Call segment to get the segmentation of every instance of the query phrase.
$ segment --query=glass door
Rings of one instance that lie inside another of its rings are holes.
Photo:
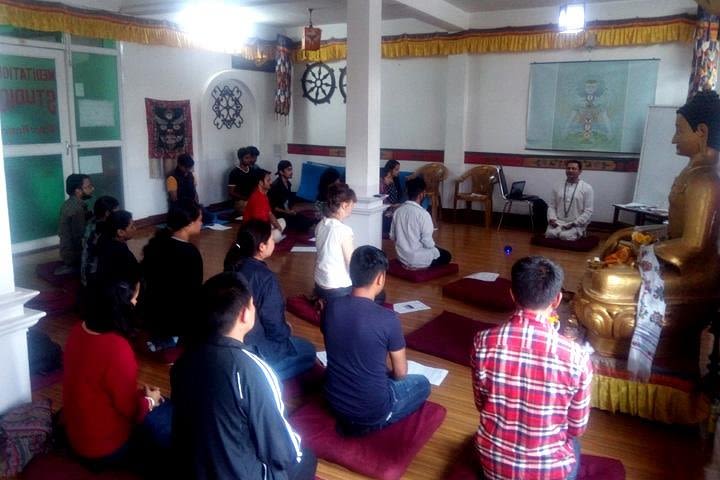
[[[123,205],[123,175],[118,60],[115,42],[100,41],[58,33],[50,34],[0,27],[0,122],[4,149],[11,233],[13,252],[20,252],[56,244],[59,210],[66,196],[64,189],[65,178],[71,173],[84,173],[90,176],[95,186],[94,198],[104,195],[112,195]]]
[[[72,46],[71,61],[71,80],[73,101],[70,106],[72,119],[71,126],[73,156],[77,159],[77,171],[90,175],[95,188],[94,198],[104,195],[110,195],[118,199],[120,205],[124,205],[123,188],[120,117],[117,61],[116,50],[103,51],[96,47]]]
[[[67,86],[64,50],[1,44],[0,49],[0,122],[4,152],[11,235],[14,253],[56,244],[59,209],[65,197],[64,186],[65,177],[74,171],[71,155]]]

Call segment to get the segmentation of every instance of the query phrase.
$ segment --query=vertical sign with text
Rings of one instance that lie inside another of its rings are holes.
[[[0,55],[0,116],[2,127],[3,145],[16,145],[60,143],[60,126],[58,110],[56,70],[55,61],[51,59],[6,55]]]

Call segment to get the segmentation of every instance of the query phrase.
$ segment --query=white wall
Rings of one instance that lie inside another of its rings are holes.
[[[466,150],[505,153],[528,153],[542,155],[548,152],[529,151],[525,149],[526,122],[530,64],[534,62],[660,58],[655,104],[682,105],[686,98],[692,54],[690,45],[668,44],[654,46],[605,49],[597,49],[589,53],[584,50],[552,51],[523,54],[490,54],[470,57],[469,105],[467,117],[467,131]],[[587,171],[582,177],[591,183],[595,190],[595,221],[611,221],[613,212],[612,203],[624,203],[632,200],[636,173]],[[506,172],[508,182],[527,179],[526,192],[548,198],[554,184],[563,180],[563,171],[532,168],[508,168]],[[672,148],[669,137],[667,148]],[[496,205],[501,205],[498,195]]]
[[[493,54],[458,56],[462,60],[439,58],[383,59],[382,67],[381,147],[389,148],[441,149],[446,151],[446,164],[454,176],[474,166],[463,164],[457,153],[461,151],[549,154],[525,149],[525,136],[530,63],[542,62],[660,58],[655,104],[680,105],[685,101],[693,48],[688,44],[665,44],[651,46],[595,49],[589,53],[586,49],[509,54]],[[299,80],[305,65],[296,65],[295,96],[288,142],[327,145],[345,145],[345,108],[339,93],[329,104],[314,106],[302,97]],[[697,5],[691,0],[634,0],[587,4],[588,21],[694,13]],[[594,186],[596,194],[595,221],[612,220],[612,203],[627,202],[632,199],[636,173],[588,171],[582,177]],[[523,10],[489,12],[472,14],[472,28],[489,28],[556,23],[558,8],[549,7]],[[564,179],[563,170],[509,167],[505,169],[509,181],[524,179],[528,181],[526,191],[547,198],[554,184]],[[384,21],[383,35],[436,31],[434,27],[418,22]],[[309,160],[341,165],[345,159],[291,155],[296,164]],[[344,25],[322,26],[324,38],[345,36]],[[452,178],[445,184],[444,205],[451,205]],[[414,170],[419,162],[403,162],[402,170]],[[467,98],[465,109],[452,100],[456,96]],[[495,210],[502,209],[502,203],[498,192],[495,199]],[[453,82],[455,75],[467,75],[467,81]],[[453,92],[454,83],[467,88],[464,92]],[[464,131],[459,135],[452,135],[451,129],[459,129],[461,124]],[[344,61],[330,63],[334,69],[344,65]]]
[[[190,100],[191,105],[196,169],[201,182],[199,186],[200,200],[204,203],[213,203],[225,199],[219,169],[208,165],[203,150],[201,106],[203,95],[212,77],[231,68],[231,55],[190,49],[181,49],[124,43],[121,48],[121,61],[123,104],[123,113],[125,208],[133,212],[136,219],[166,212],[166,197],[163,180],[149,178],[147,132],[144,101],[146,97],[167,100]],[[257,163],[267,168],[274,167],[282,149],[279,145],[285,142],[285,119],[276,120],[273,111],[273,100],[275,80],[274,74],[237,70],[235,77],[246,85],[257,103],[258,146],[262,153]],[[234,160],[230,157],[225,159],[228,169]]]

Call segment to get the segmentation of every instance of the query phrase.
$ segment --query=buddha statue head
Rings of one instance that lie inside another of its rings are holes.
[[[706,155],[709,147],[716,152],[720,147],[720,96],[714,91],[709,90],[697,93],[684,105],[677,110],[676,129],[672,142],[676,147],[678,154],[692,158],[697,155]]]

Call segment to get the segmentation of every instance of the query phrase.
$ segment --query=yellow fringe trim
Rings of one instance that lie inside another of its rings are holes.
[[[693,41],[697,19],[686,14],[668,17],[595,22],[589,24],[586,31],[576,34],[562,34],[552,25],[496,29],[470,30],[455,33],[411,34],[383,37],[381,50],[383,58],[428,57],[467,54],[500,53],[581,48],[591,34],[596,37],[596,47],[612,47]],[[203,48],[173,24],[168,22],[141,19],[98,10],[87,10],[54,3],[24,0],[0,0],[0,23],[33,30],[53,32],[58,31],[86,37],[109,39],[144,44],[186,48]],[[322,43],[319,51],[294,50],[294,62],[327,62],[345,59],[347,54],[346,39],[334,39]],[[274,57],[274,42],[256,41],[233,53],[260,62]]]
[[[592,407],[613,412],[619,412],[666,423],[691,424],[697,424],[707,420],[710,409],[709,399],[699,392],[687,392],[670,387],[661,385],[638,382],[595,374],[593,378],[591,401]]]
[[[453,34],[409,34],[391,37],[383,37],[381,50],[383,58],[422,57],[444,56],[462,54],[502,53],[581,48],[589,37],[595,35],[596,47],[615,47],[680,42],[687,43],[693,41],[696,25],[696,18],[683,15],[670,17],[598,22],[591,23],[586,31],[576,34],[567,34],[559,33],[556,26],[529,27],[483,30],[470,30]],[[294,58],[295,62],[327,62],[345,59],[347,52],[346,39],[332,39],[323,43],[318,51],[295,50]]]
[[[36,2],[15,0],[0,0],[0,24],[7,24],[15,27],[48,32],[63,32],[85,37],[107,39],[143,44],[185,48],[203,48],[170,22],[141,19],[98,10],[86,10],[55,3]],[[259,62],[275,57],[275,43],[255,40],[239,50],[231,53]]]

